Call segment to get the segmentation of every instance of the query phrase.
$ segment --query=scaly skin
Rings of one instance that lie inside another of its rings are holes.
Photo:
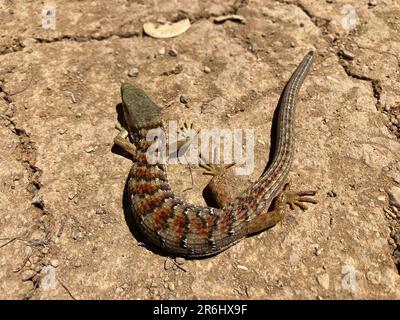
[[[158,129],[164,130],[159,107],[154,104],[142,89],[126,83],[121,85],[121,92],[125,119],[128,131],[118,126],[120,132],[115,139],[115,143],[133,155],[133,161],[128,186],[132,211],[137,224],[148,240],[173,256],[179,256],[199,258],[216,254],[226,249],[251,234],[265,230],[283,219],[286,212],[286,204],[299,206],[305,209],[303,202],[317,203],[304,195],[315,195],[314,191],[295,193],[288,191],[286,180],[293,160],[294,148],[294,114],[297,94],[309,70],[314,54],[310,51],[297,68],[284,89],[278,104],[279,111],[277,133],[277,148],[270,167],[264,172],[256,183],[230,202],[226,199],[218,201],[224,205],[220,209],[193,205],[174,195],[168,182],[165,164],[150,164],[145,154],[152,142],[145,141],[149,130]],[[219,189],[217,181],[226,173],[222,170],[215,173],[213,189]],[[268,210],[274,200],[273,210]],[[126,137],[131,136],[132,144]]]

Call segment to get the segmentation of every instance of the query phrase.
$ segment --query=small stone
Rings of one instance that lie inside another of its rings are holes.
[[[174,291],[175,290],[175,286],[173,282],[169,282],[168,284],[168,288],[170,291]]]
[[[22,281],[27,281],[33,278],[36,274],[36,272],[32,270],[24,270],[26,271],[22,272],[21,277]]]
[[[166,51],[165,47],[161,47],[163,48],[160,48],[158,52],[160,55],[164,55]]]
[[[318,275],[317,278],[318,283],[326,290],[330,289],[329,288],[329,274],[320,274],[322,275]]]
[[[52,259],[50,262],[51,265],[56,268],[59,266],[59,260],[55,259]]]
[[[44,201],[41,195],[35,195],[33,199],[32,198],[32,203],[35,207],[40,208],[44,208]]]
[[[120,294],[124,292],[124,289],[121,287],[117,287],[115,291],[115,293],[119,295]]]
[[[343,49],[339,52],[341,56],[345,59],[349,60],[353,60],[355,57],[355,55],[349,51],[348,51],[344,49]]]
[[[204,67],[204,72],[206,73],[210,73],[211,71],[211,69],[207,66]]]
[[[58,128],[57,131],[60,135],[62,135],[67,132],[67,129],[62,128]]]
[[[323,249],[321,248],[315,248],[315,252],[314,253],[316,256],[320,256],[322,253]]]
[[[189,99],[187,95],[181,95],[180,98],[180,102],[183,104],[187,104],[189,101]]]
[[[71,200],[75,198],[74,197],[78,194],[75,192],[71,192],[68,194],[68,198]]]
[[[174,48],[171,48],[168,52],[168,53],[171,57],[175,57],[179,54],[178,53]]]
[[[95,148],[92,146],[87,146],[89,147],[85,148],[85,152],[87,153],[91,153],[95,151]]]
[[[387,191],[389,198],[389,203],[393,206],[398,207],[396,208],[400,209],[400,188],[395,186],[392,186],[391,188],[387,190]]]
[[[336,191],[332,189],[333,190],[330,190],[327,194],[328,196],[333,197],[337,197],[337,192]]]
[[[133,67],[129,69],[128,72],[128,76],[131,77],[137,77],[139,73],[139,70],[137,68]]]
[[[95,213],[99,215],[102,215],[107,213],[106,209],[103,207],[99,206],[98,209],[97,207]]]
[[[242,270],[246,271],[250,270],[245,266],[241,265],[237,265],[237,268]]]
[[[368,5],[370,8],[373,7],[377,6],[377,1],[375,0],[369,0]]]

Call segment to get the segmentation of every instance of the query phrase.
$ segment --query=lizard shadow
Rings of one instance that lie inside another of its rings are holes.
[[[282,102],[283,98],[281,94],[277,106],[274,111],[272,119],[270,139],[270,150],[268,160],[265,167],[262,172],[263,175],[268,169],[271,165],[277,150],[277,137],[278,127],[279,107]],[[218,208],[218,205],[208,184],[203,190],[202,193],[203,198],[208,206]]]
[[[138,224],[134,218],[134,214],[131,207],[130,203],[128,186],[130,177],[128,174],[125,184],[124,188],[122,201],[124,216],[127,225],[130,231],[134,238],[138,241],[139,245],[143,246],[147,249],[158,255],[166,257],[172,257],[172,256],[158,248],[147,239],[141,231]]]

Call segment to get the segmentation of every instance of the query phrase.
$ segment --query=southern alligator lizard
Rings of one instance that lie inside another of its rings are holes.
[[[165,164],[151,164],[146,157],[146,152],[152,142],[145,140],[149,130],[156,128],[163,129],[160,108],[138,87],[125,83],[121,87],[121,91],[125,122],[128,130],[120,126],[116,126],[120,131],[115,140],[116,144],[133,155],[133,162],[128,182],[131,207],[136,223],[149,241],[172,255],[198,258],[213,255],[226,249],[247,236],[260,232],[274,225],[285,217],[287,203],[292,208],[296,205],[303,209],[307,208],[302,202],[317,203],[306,195],[315,195],[315,191],[292,192],[287,189],[287,177],[293,160],[294,150],[294,113],[298,92],[311,66],[313,55],[311,50],[298,66],[285,87],[278,103],[278,116],[276,150],[270,166],[260,177],[257,182],[231,201],[221,200],[222,208],[216,208],[193,205],[174,195],[168,182]],[[224,173],[223,169],[212,178],[211,188]]]

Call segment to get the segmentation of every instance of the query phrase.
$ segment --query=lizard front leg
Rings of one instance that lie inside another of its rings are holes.
[[[128,140],[129,132],[118,123],[115,126],[115,128],[120,131],[114,139],[114,143],[129,153],[134,156],[136,151],[136,147]]]

